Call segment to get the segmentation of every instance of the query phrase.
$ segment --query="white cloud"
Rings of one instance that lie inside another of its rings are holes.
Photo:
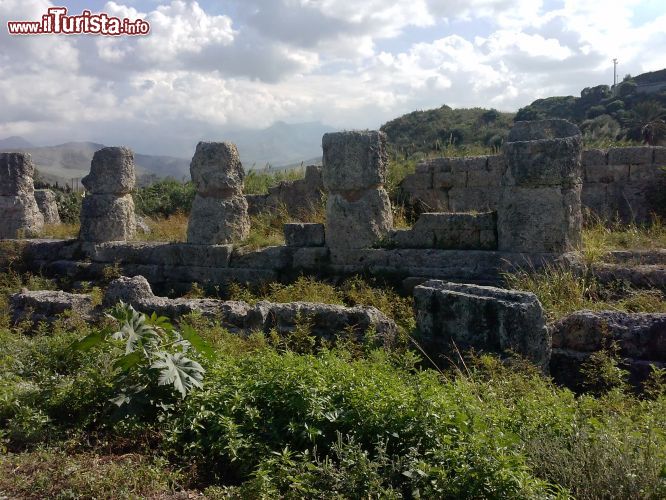
[[[75,137],[113,143],[134,142],[134,148],[187,156],[198,138],[215,136],[226,128],[269,126],[274,120],[295,121],[319,120],[341,128],[374,127],[405,112],[442,106],[480,106],[513,110],[542,96],[577,93],[584,87],[609,82],[612,57],[619,57],[621,74],[665,68],[666,56],[658,49],[666,44],[666,5],[659,14],[635,24],[640,0],[564,0],[547,9],[541,0],[356,0],[234,0],[235,10],[214,14],[195,1],[167,0],[140,4],[118,0],[105,4],[103,11],[122,17],[143,18],[152,24],[148,37],[13,37],[0,31],[0,136],[16,134],[66,140]],[[39,19],[51,3],[45,0],[0,0],[0,19]],[[464,24],[465,32],[454,31]]]

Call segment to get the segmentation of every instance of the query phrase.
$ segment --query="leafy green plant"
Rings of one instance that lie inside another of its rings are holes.
[[[212,355],[212,351],[191,327],[184,325],[180,331],[176,330],[167,318],[157,316],[154,312],[150,317],[138,312],[131,306],[120,302],[108,316],[116,321],[117,329],[109,328],[94,332],[76,343],[74,348],[83,352],[97,346],[105,344],[115,347],[123,346],[113,365],[116,370],[115,386],[119,389],[119,393],[111,401],[119,407],[136,402],[143,406],[147,403],[153,406],[165,407],[164,403],[170,401],[176,392],[183,399],[195,388],[201,388],[205,370],[197,361],[188,355],[192,347],[204,354]],[[166,393],[160,388],[169,388]]]

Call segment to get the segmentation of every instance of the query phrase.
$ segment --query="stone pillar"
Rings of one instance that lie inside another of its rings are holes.
[[[582,150],[582,137],[577,126],[565,120],[554,119],[534,122],[517,122],[511,130],[504,151],[507,164],[502,179],[500,200],[498,210],[498,250],[531,253],[563,253],[574,249],[581,244],[582,219],[581,206],[582,172],[581,156]]]
[[[387,172],[387,158],[386,137],[383,132],[373,131],[352,131],[325,134],[322,141],[323,151],[323,176],[324,186],[328,194],[327,204],[326,237],[327,246],[335,248],[368,248],[387,236],[393,224],[390,200],[388,194],[384,188]]]
[[[248,215],[248,204],[243,194],[244,173],[236,146],[232,143],[199,142],[189,168],[196,188],[196,193],[191,212],[188,227],[188,243],[199,244],[227,244],[245,239],[249,235],[250,223]]]
[[[56,196],[52,190],[48,189],[35,190],[35,197],[38,207],[44,218],[44,224],[60,224],[61,221],[59,215]]]
[[[80,240],[95,242],[131,240],[135,234],[136,226],[133,198],[130,193],[135,188],[135,175],[134,154],[130,149],[123,147],[108,147],[95,152],[91,165],[91,173],[82,179],[82,183],[86,190],[86,195],[83,200],[80,218],[81,223]]]
[[[44,220],[35,200],[33,179],[34,169],[30,154],[24,153],[0,153],[0,238],[33,237],[43,228]]]

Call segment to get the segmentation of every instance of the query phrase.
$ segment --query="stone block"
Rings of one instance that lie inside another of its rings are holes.
[[[123,147],[107,147],[95,152],[91,164],[91,170],[89,174],[82,179],[82,183],[88,193],[106,195],[112,194],[117,195],[127,195],[134,189],[135,183],[135,173],[134,154],[130,149]]]
[[[491,164],[490,158],[496,157],[479,157],[474,161],[467,162],[467,187],[473,188],[484,187],[499,189],[503,173],[503,169],[495,159]]]
[[[381,186],[385,183],[386,179],[388,158],[387,153],[386,136],[383,132],[373,131],[350,131],[324,134],[322,141],[323,153],[323,179],[325,188],[329,191],[348,191],[368,189]]]
[[[507,160],[508,167],[502,181],[505,186],[534,187],[557,186],[578,184],[582,182],[582,167],[580,159],[582,148],[582,140],[581,135],[554,139],[548,139],[505,143],[504,149]]]
[[[134,203],[131,195],[119,196],[112,194],[97,194],[86,196],[83,200],[80,218],[81,222],[80,239],[84,241],[122,241],[131,239],[136,233]]]
[[[582,216],[580,198],[582,186],[578,185],[566,190],[558,186],[535,188],[507,187],[503,189],[498,216],[498,248],[502,251],[534,253],[563,253],[577,249],[581,245]]]
[[[600,166],[608,164],[608,151],[601,149],[590,149],[582,151],[582,163],[584,167],[593,166]]]
[[[55,193],[48,189],[34,190],[34,195],[39,209],[43,216],[45,224],[60,224],[60,218]]]
[[[654,150],[654,157],[653,159],[655,164],[662,167],[666,167],[666,147],[655,147]]]
[[[0,153],[0,196],[31,196],[34,190],[33,178],[35,169],[30,154],[26,153],[12,152]]]
[[[441,356],[454,352],[453,342],[461,351],[472,348],[478,351],[501,353],[513,352],[522,355],[546,371],[551,351],[551,340],[541,305],[534,294],[526,292],[511,291],[490,287],[450,283],[432,280],[414,288],[415,307],[421,344],[432,359],[441,360]]]
[[[10,306],[13,322],[18,323],[24,321],[29,321],[36,323],[44,321],[50,323],[56,320],[64,314],[70,313],[84,320],[92,320],[94,304],[92,299],[89,295],[68,293],[61,291],[29,291],[25,289],[10,297]]]
[[[257,250],[240,247],[235,249],[232,255],[230,263],[230,267],[235,268],[261,269],[274,270],[283,270],[291,267],[294,248],[283,246],[274,246],[262,248]]]
[[[448,191],[448,210],[455,212],[484,211],[490,211],[497,210],[502,188],[496,187],[478,187],[474,188],[453,188]]]
[[[297,326],[299,322],[309,321],[312,334],[318,337],[332,340],[344,332],[352,332],[360,339],[370,328],[387,343],[392,343],[397,333],[397,327],[395,323],[374,307],[347,307],[335,305],[300,302],[285,303],[281,304],[262,301],[255,305],[248,314],[246,321],[246,329],[252,331],[262,331],[266,333],[274,330],[283,335],[291,333]]]
[[[585,183],[609,183],[620,182],[624,183],[629,181],[629,174],[630,170],[629,165],[589,165],[584,168],[585,178]]]
[[[583,352],[592,352],[600,350],[612,341],[617,342],[622,356],[639,359],[661,361],[666,361],[666,313],[631,313],[612,311],[602,311],[598,312],[583,310],[570,314],[553,325],[552,329],[553,347]]]
[[[387,237],[392,225],[392,218],[391,205],[387,192],[383,189],[374,189],[361,193],[357,196],[351,196],[335,193],[330,193],[327,200],[326,243],[329,247],[337,247],[360,248],[373,246]]]
[[[26,238],[36,237],[43,226],[44,220],[43,216],[39,210],[33,194],[28,195],[10,196],[0,196],[0,239],[10,239],[19,237]]]
[[[324,246],[325,242],[325,235],[324,224],[304,223],[289,223],[284,225],[284,232],[286,244],[287,246],[298,247],[313,247]]]
[[[653,147],[638,147],[611,148],[608,152],[608,165],[619,164],[623,164],[640,165],[653,163]]]
[[[190,171],[197,193],[205,197],[220,198],[226,198],[242,195],[244,172],[236,145],[229,142],[199,142],[190,165]]]
[[[309,271],[314,271],[321,270],[329,265],[329,249],[326,247],[304,247],[296,249],[293,255],[293,269],[301,269]]]
[[[224,244],[237,243],[248,237],[250,229],[250,221],[248,215],[248,205],[246,199],[242,196],[235,196],[228,198],[207,197],[197,194],[194,200],[188,224],[187,239],[188,243],[199,244]]]
[[[654,183],[658,182],[666,177],[666,171],[664,171],[662,166],[655,164],[643,164],[639,165],[631,165],[629,169],[629,181],[633,183],[645,182],[650,183]]]

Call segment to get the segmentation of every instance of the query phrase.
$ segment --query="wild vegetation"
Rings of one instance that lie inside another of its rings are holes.
[[[196,315],[173,325],[163,318],[145,316],[120,307],[103,324],[88,324],[76,318],[64,318],[52,325],[11,325],[5,313],[0,321],[0,369],[4,382],[0,388],[0,492],[11,497],[154,497],[180,491],[205,494],[207,498],[392,498],[415,497],[462,498],[659,498],[666,494],[666,397],[663,380],[654,376],[648,393],[639,398],[620,380],[597,394],[576,395],[555,385],[519,359],[508,366],[489,356],[473,356],[445,369],[435,368],[406,341],[389,350],[381,347],[370,331],[361,342],[344,336],[331,345],[311,339],[306,319],[290,336],[253,334],[243,339]],[[386,287],[355,279],[336,287],[303,277],[292,285],[273,285],[264,290],[233,289],[234,298],[287,301],[314,298],[333,303],[374,304],[400,323],[405,333],[417,339],[410,304]],[[22,286],[41,288],[54,284],[31,276],[10,273],[2,276],[2,297]],[[589,365],[589,377],[597,378],[602,365]]]

